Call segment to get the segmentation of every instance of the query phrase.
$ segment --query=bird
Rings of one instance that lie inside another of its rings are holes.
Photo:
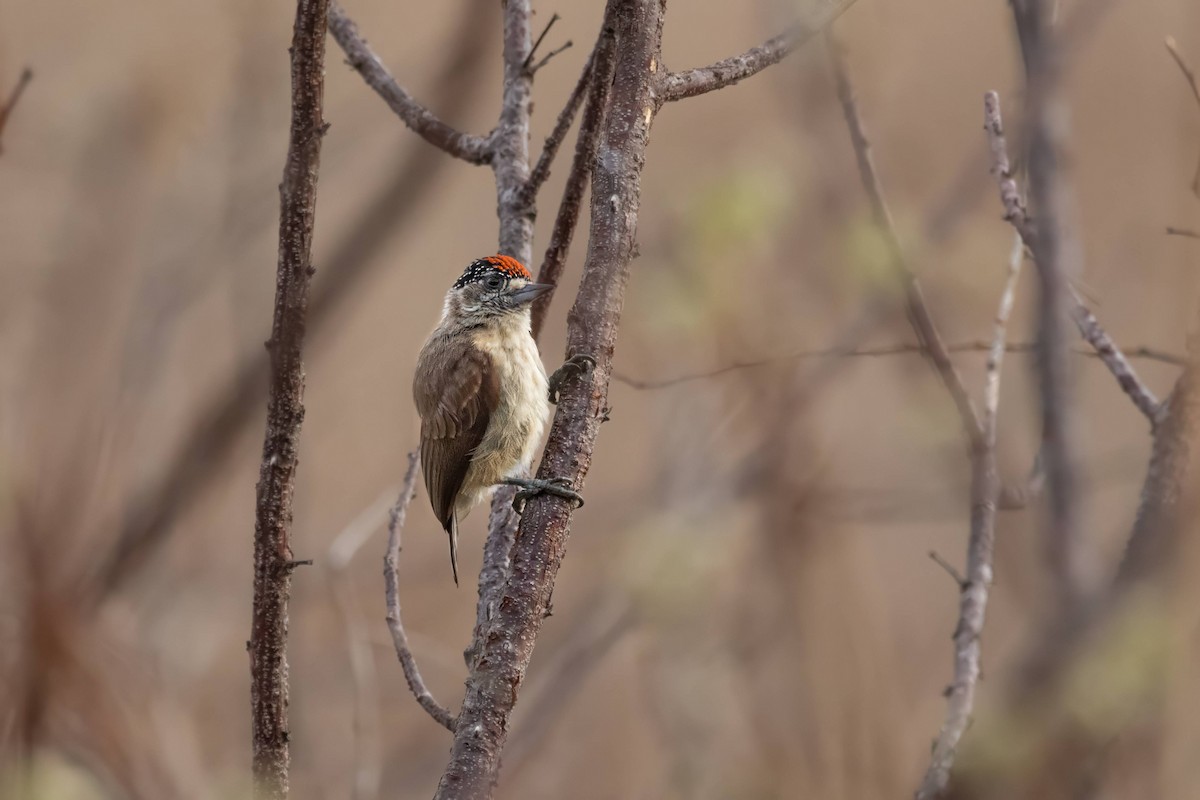
[[[594,366],[595,361],[586,355],[573,358],[549,379],[531,331],[531,303],[555,286],[534,282],[527,268],[515,258],[497,254],[472,261],[446,293],[440,320],[419,351],[413,382],[413,397],[421,422],[419,453],[425,484],[435,515],[448,535],[453,579],[458,586],[458,531],[461,520],[498,483],[521,487],[513,506],[520,512],[527,497],[542,493],[554,494],[582,504],[583,500],[566,479],[537,480],[525,477],[549,416],[550,401],[557,396],[557,385],[565,375]]]

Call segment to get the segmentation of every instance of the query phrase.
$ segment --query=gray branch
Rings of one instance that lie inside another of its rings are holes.
[[[408,127],[432,145],[455,157],[474,164],[488,164],[493,156],[490,139],[461,132],[444,122],[417,101],[389,72],[379,57],[372,51],[367,42],[359,33],[356,25],[347,15],[338,3],[330,5],[328,26],[331,34],[345,53],[349,64],[387,104]]]

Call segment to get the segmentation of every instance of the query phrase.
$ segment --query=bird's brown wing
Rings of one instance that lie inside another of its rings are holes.
[[[446,340],[429,356],[433,362],[419,367],[413,395],[421,418],[421,458],[426,486],[435,514],[446,530],[451,531],[455,500],[464,481],[474,450],[482,440],[499,397],[499,379],[489,355],[467,342],[460,346]]]

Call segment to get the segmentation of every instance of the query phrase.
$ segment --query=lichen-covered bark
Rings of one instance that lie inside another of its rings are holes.
[[[273,800],[288,796],[289,741],[288,720],[287,610],[293,564],[289,537],[299,435],[303,416],[304,373],[301,360],[312,271],[311,254],[320,148],[323,133],[324,53],[328,0],[298,0],[292,44],[292,113],[289,146],[282,184],[277,281],[271,339],[266,343],[270,356],[270,380],[267,423],[256,499],[253,615],[250,643],[254,797]]]

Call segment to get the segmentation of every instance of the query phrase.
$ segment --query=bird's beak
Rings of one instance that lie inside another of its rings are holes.
[[[555,288],[554,284],[548,284],[530,283],[518,289],[511,294],[511,298],[515,303],[520,304],[531,302],[543,294]]]

